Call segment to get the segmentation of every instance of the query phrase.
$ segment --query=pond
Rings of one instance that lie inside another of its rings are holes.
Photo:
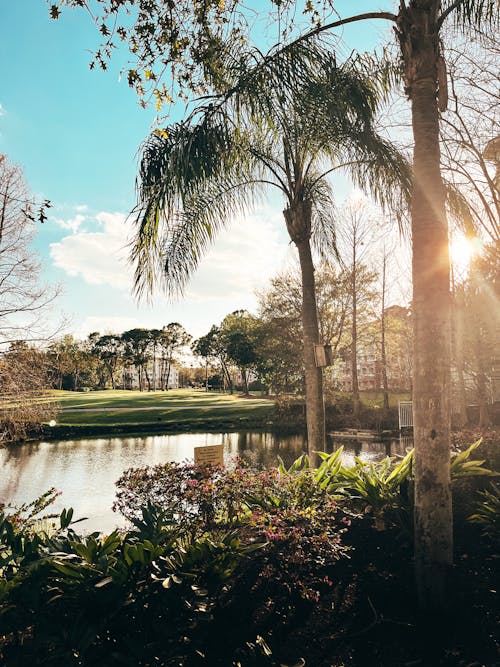
[[[202,434],[198,433],[168,434],[133,437],[113,437],[32,443],[16,447],[0,449],[0,503],[21,504],[37,498],[51,486],[62,492],[53,508],[58,513],[65,507],[74,507],[75,518],[88,517],[80,526],[85,532],[93,530],[109,531],[123,523],[122,518],[111,510],[115,494],[115,482],[126,468],[192,459],[195,446],[223,444],[225,460],[238,456],[255,465],[267,467],[276,464],[279,455],[288,466],[305,450],[305,439],[303,435],[278,435],[260,432]],[[411,439],[405,438],[384,442],[347,440],[329,437],[327,450],[332,451],[343,444],[345,463],[352,462],[354,456],[375,460],[388,455],[404,455],[407,448],[412,446]]]

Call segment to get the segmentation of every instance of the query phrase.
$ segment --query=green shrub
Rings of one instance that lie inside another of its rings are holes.
[[[469,521],[480,526],[482,530],[482,534],[496,543],[500,543],[500,486],[492,484],[490,490],[486,490],[479,492],[480,499],[476,505],[476,512],[469,517]]]
[[[4,513],[0,519],[0,658],[5,664],[31,665],[205,665],[277,665],[260,628],[298,619],[332,588],[336,564],[348,554],[341,538],[350,520],[315,481],[313,471],[306,469],[290,474],[278,470],[256,471],[237,465],[229,469],[173,464],[127,472],[119,482],[118,509],[123,510],[131,526],[124,532],[76,534],[71,510],[64,511],[50,531],[35,531],[30,510],[20,519]]]
[[[236,533],[220,532],[194,537],[156,508],[148,506],[129,531],[124,533],[77,535],[72,528],[72,510],[64,511],[51,535],[35,532],[4,514],[0,515],[0,624],[3,636],[0,640],[0,660],[5,664],[97,665],[104,664],[148,665],[159,659],[186,661],[197,655],[204,638],[203,625],[209,623],[211,610],[222,587],[243,559],[260,546],[253,543],[243,544]]]

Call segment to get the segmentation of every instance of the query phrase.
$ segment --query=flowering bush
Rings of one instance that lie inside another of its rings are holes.
[[[267,604],[274,595],[312,601],[317,600],[321,593],[331,585],[332,566],[341,558],[347,555],[347,549],[342,543],[342,535],[351,521],[346,510],[341,509],[323,485],[319,483],[316,472],[298,462],[293,470],[287,472],[283,467],[257,471],[237,461],[232,468],[173,463],[146,468],[127,470],[117,483],[118,493],[114,508],[131,520],[145,503],[156,505],[171,515],[178,524],[200,534],[225,528],[229,525],[238,527],[243,538],[248,544],[265,542],[266,546],[244,566],[246,586],[264,596]],[[251,570],[256,568],[257,574],[253,580]]]
[[[154,466],[128,469],[116,483],[118,490],[113,509],[118,511],[130,521],[138,518],[146,504],[155,505],[185,528],[205,530],[218,526],[237,525],[247,522],[253,510],[261,510],[273,514],[280,510],[300,510],[309,511],[325,502],[326,492],[318,482],[313,471],[309,469],[297,469],[290,474],[282,469],[275,468],[259,471],[251,468],[238,460],[233,467],[202,466],[191,463],[168,463]]]
[[[175,464],[174,462],[150,467],[127,469],[116,483],[118,490],[113,509],[119,512],[129,520],[139,517],[143,507],[149,503],[159,507],[168,515],[172,516],[179,525],[195,531],[199,528],[205,530],[212,527],[236,523],[246,511],[245,490],[252,481],[252,475],[249,470],[238,464],[233,469],[217,466],[200,466],[188,462]]]

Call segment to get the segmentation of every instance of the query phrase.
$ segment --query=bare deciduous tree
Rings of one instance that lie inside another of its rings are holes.
[[[21,439],[34,430],[34,425],[51,418],[55,408],[43,395],[47,385],[46,370],[41,362],[42,358],[36,350],[27,346],[26,341],[43,341],[50,335],[46,328],[47,314],[59,291],[57,287],[50,287],[40,282],[40,263],[31,246],[35,230],[35,218],[32,213],[34,204],[21,169],[10,162],[5,155],[0,154],[0,394],[2,398],[2,409],[0,413],[0,441]]]
[[[22,440],[29,436],[37,436],[41,431],[40,423],[54,417],[57,411],[57,404],[47,396],[45,390],[48,384],[47,372],[48,368],[46,355],[24,343],[13,343],[7,351],[0,355],[0,443],[16,440]]]
[[[450,78],[450,101],[447,112],[442,117],[441,129],[443,170],[446,176],[467,200],[472,219],[459,221],[469,234],[474,230],[488,243],[498,246],[500,239],[500,195],[496,174],[500,160],[500,75],[498,65],[500,54],[499,30],[493,30],[487,34],[477,31],[466,38],[455,35],[448,48],[448,66]]]
[[[42,340],[50,336],[46,329],[46,315],[59,292],[58,287],[50,287],[40,282],[40,261],[31,247],[35,231],[35,223],[30,216],[33,202],[21,169],[11,163],[5,155],[0,154],[0,343],[24,340]]]

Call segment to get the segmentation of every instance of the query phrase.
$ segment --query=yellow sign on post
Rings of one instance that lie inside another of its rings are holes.
[[[196,465],[224,465],[223,454],[223,445],[212,445],[210,446],[202,446],[194,448],[194,461]]]

